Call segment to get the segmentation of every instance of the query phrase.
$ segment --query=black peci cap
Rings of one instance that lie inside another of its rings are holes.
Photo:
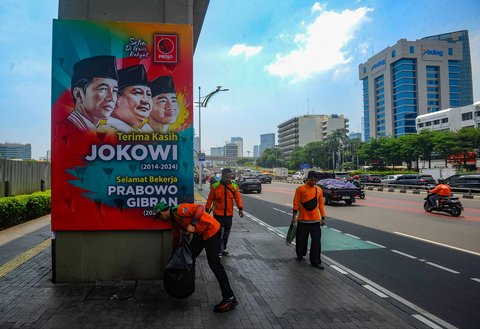
[[[117,73],[116,64],[116,58],[113,56],[95,56],[91,57],[85,58],[77,62],[73,67],[73,73],[71,81],[71,85],[72,89],[77,86],[80,81],[91,80],[95,77],[102,78],[108,78],[113,79],[118,81],[119,77]]]
[[[126,87],[135,85],[139,85],[150,86],[145,68],[142,64],[137,65],[120,69],[118,70],[119,82],[119,90],[123,90]]]
[[[175,87],[172,76],[161,76],[157,78],[150,82],[150,85],[152,93],[152,97],[154,97],[160,94],[165,93],[176,93]]]
[[[312,170],[313,171],[309,171],[307,175],[307,179],[313,179],[311,178],[318,179],[318,174],[317,172]]]

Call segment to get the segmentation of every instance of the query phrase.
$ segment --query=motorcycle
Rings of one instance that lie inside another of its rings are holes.
[[[428,193],[424,200],[425,200],[424,205],[424,209],[426,212],[439,211],[448,213],[454,217],[458,217],[464,209],[458,197],[443,197],[438,200],[438,206],[433,206],[430,201],[430,197],[434,194]]]

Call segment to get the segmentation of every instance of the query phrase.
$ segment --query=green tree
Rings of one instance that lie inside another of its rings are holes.
[[[463,165],[465,169],[468,169],[467,162],[468,157],[468,153],[473,151],[479,148],[480,144],[480,128],[461,128],[456,134],[456,145],[454,149],[456,154],[457,153],[463,154]]]
[[[402,160],[406,162],[408,170],[412,170],[412,162],[416,162],[416,169],[418,172],[419,168],[418,159],[419,159],[421,152],[420,148],[417,134],[408,134],[398,138],[400,142],[399,149],[400,154],[402,158]]]
[[[257,165],[266,168],[283,167],[284,163],[283,156],[280,150],[276,148],[269,148],[271,149],[266,149],[260,157],[256,160]]]
[[[327,137],[326,141],[328,153],[332,155],[332,167],[340,168],[341,164],[343,161],[343,151],[346,144],[348,138],[346,129],[342,128],[334,131]]]
[[[304,157],[303,152],[303,148],[301,147],[295,147],[290,155],[290,157],[287,166],[290,169],[294,170],[298,170],[303,162]]]
[[[418,138],[417,142],[419,147],[421,151],[421,156],[423,160],[427,160],[428,162],[428,167],[431,168],[431,164],[432,154],[434,150],[434,133],[430,130],[426,130],[424,129],[417,134]]]
[[[448,157],[455,154],[456,138],[456,134],[450,131],[444,132],[435,131],[433,135],[434,152],[445,161],[445,168],[448,164]]]

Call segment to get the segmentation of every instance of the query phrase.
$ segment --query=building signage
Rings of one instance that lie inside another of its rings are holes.
[[[188,25],[155,24],[126,22],[102,22],[63,19],[53,21],[52,84],[52,230],[137,230],[169,228],[169,224],[154,219],[154,207],[160,200],[172,206],[185,202],[193,202],[193,92],[192,88],[193,66],[193,46],[192,27]]]
[[[381,66],[384,66],[385,64],[385,59],[381,59],[383,60],[380,60],[371,67],[371,71],[372,71],[377,68]]]
[[[441,57],[443,56],[443,52],[442,50],[428,49],[426,50],[424,50],[423,55],[426,56],[424,55],[437,56]]]

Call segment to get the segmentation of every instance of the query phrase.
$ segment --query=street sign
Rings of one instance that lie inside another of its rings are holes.
[[[310,167],[310,165],[305,163],[304,163],[300,165],[300,169],[309,169]]]
[[[198,160],[201,161],[205,161],[206,159],[205,153],[199,153],[198,156]]]

